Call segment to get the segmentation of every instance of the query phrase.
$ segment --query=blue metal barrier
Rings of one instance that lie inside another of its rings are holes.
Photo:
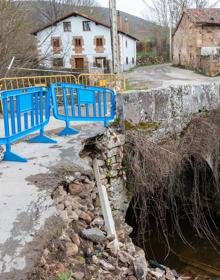
[[[37,136],[29,140],[29,142],[42,143],[55,143],[57,142],[44,135],[44,127],[49,123],[50,115],[50,105],[51,95],[49,90],[45,87],[29,87],[31,88],[20,89],[5,91],[0,92],[0,101],[2,102],[3,116],[4,133],[4,137],[0,136],[0,144],[6,144],[6,149],[4,157],[4,160],[13,161],[25,162],[28,160],[16,154],[11,151],[11,143],[28,135],[40,129],[40,134]]]
[[[77,134],[79,131],[70,127],[70,121],[97,121],[104,122],[104,126],[108,126],[109,121],[114,120],[116,108],[115,103],[115,93],[111,89],[96,87],[91,86],[87,87],[80,85],[65,83],[58,83],[54,84],[51,84],[51,90],[53,102],[53,114],[56,119],[65,121],[66,125],[65,129],[60,132],[59,135]]]

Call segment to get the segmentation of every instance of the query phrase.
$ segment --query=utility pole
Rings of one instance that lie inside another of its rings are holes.
[[[111,31],[112,49],[112,54],[113,70],[114,74],[118,74],[120,70],[119,59],[119,41],[118,32],[117,13],[116,4],[116,0],[109,0],[110,17],[111,25]]]
[[[170,55],[170,62],[172,62],[173,56],[173,40],[172,36],[173,28],[173,21],[174,5],[173,0],[169,0],[170,17],[170,28],[169,26],[170,33],[169,31],[170,35],[170,53],[169,51]]]

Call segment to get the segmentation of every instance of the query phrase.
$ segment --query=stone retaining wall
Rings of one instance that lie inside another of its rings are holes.
[[[110,129],[109,128],[100,141],[96,142],[96,147],[102,152],[98,155],[99,159],[98,163],[100,171],[102,185],[106,186],[110,202],[111,208],[113,212],[113,216],[123,216],[125,215],[129,205],[129,196],[128,191],[126,188],[126,175],[122,167],[123,155],[124,146],[125,142],[125,137],[123,134],[119,134]]]
[[[190,121],[192,115],[202,111],[208,111],[216,109],[220,107],[220,84],[213,84],[204,84],[202,85],[198,84],[178,86],[171,86],[166,88],[162,88],[147,90],[131,91],[118,95],[117,104],[120,119],[125,120],[135,125],[137,125],[142,122],[158,122],[162,128],[167,131],[176,132],[181,131],[183,124]]]

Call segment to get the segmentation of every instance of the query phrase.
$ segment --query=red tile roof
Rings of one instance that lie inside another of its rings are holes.
[[[198,8],[194,9],[189,9],[185,10],[185,13],[188,15],[192,22],[197,23],[195,24],[210,25],[220,25],[220,9],[218,8]]]
[[[80,16],[84,18],[94,22],[98,25],[100,25],[104,26],[108,28],[110,28],[110,25],[108,25],[89,16],[80,12],[75,10],[75,11],[72,12],[65,15],[50,23],[45,25],[42,27],[37,29],[30,33],[33,35],[37,35],[37,33],[49,27],[54,26],[61,21],[62,21],[72,16]],[[118,30],[118,32],[123,34],[137,41],[140,41],[137,38],[130,34],[124,32],[120,30]]]

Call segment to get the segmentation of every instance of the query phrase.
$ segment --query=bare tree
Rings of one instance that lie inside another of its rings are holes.
[[[182,15],[184,10],[188,8],[208,8],[215,7],[220,1],[220,0],[216,0],[214,3],[210,4],[210,1],[206,0],[154,0],[150,6],[147,2],[147,0],[142,0],[148,10],[152,16],[151,15],[151,20],[153,20],[157,23],[158,23],[162,26],[169,26],[171,15],[173,19],[174,28],[178,22]]]
[[[58,18],[69,12],[75,8],[79,8],[86,7],[90,8],[91,7],[96,6],[97,3],[96,0],[50,0],[46,1],[41,1],[41,3],[37,2],[36,3],[36,8],[40,15],[44,23],[45,22],[52,22]]]
[[[207,7],[209,3],[208,2],[207,0],[196,0],[194,1],[195,3],[196,8],[202,8]]]
[[[25,2],[16,2],[9,0],[1,0],[0,3],[0,75],[3,76],[5,75],[7,66],[8,66],[13,56],[17,59],[15,61],[21,66],[25,65],[32,60],[35,54],[35,45],[33,39],[29,34],[31,30],[31,22],[28,15]]]
[[[169,49],[169,28],[172,23],[173,29],[174,29],[178,23],[185,9],[190,8],[198,8],[215,7],[220,1],[220,0],[216,0],[213,4],[210,4],[210,1],[206,0],[156,0],[152,1],[152,4],[149,4],[147,0],[142,0],[146,7],[148,11],[148,15],[151,14],[148,18],[160,26],[155,30],[154,36],[155,35],[154,41],[155,41],[157,46],[156,49],[160,51],[162,46],[162,52],[157,53],[157,55],[161,55],[163,52],[163,56],[168,57]]]

